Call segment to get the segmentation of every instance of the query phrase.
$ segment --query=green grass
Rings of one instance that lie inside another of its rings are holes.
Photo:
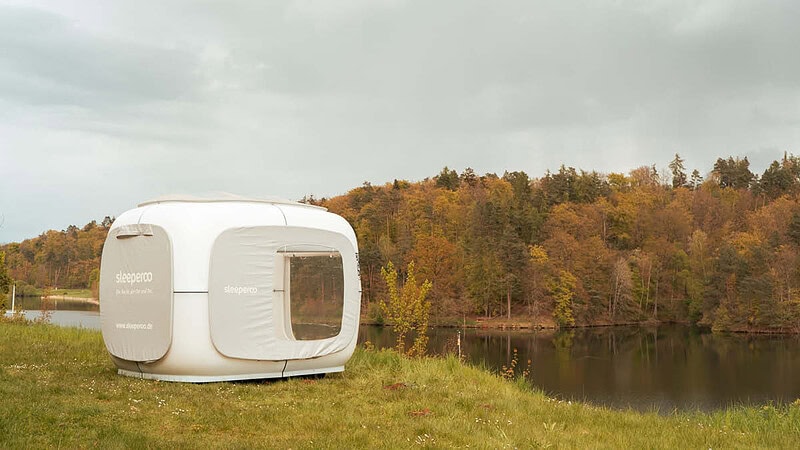
[[[47,290],[42,288],[35,288],[30,286],[26,288],[18,288],[17,293],[18,299],[25,296],[34,297],[42,297],[46,292],[49,296],[56,297],[67,296],[65,297],[84,298],[89,299],[95,297],[90,289],[51,289]],[[10,301],[11,294],[10,291],[7,295]]]
[[[63,296],[79,298],[93,298],[92,290],[88,289],[53,289],[48,291],[51,297],[56,297]],[[41,296],[42,294],[43,296],[44,290],[40,289],[38,290]]]
[[[560,402],[529,390],[524,383],[507,382],[485,371],[463,365],[455,358],[408,359],[389,351],[358,350],[343,373],[320,379],[292,379],[280,381],[198,384],[178,384],[118,377],[97,331],[0,321],[0,448],[83,447],[120,448],[168,447],[281,448],[536,448],[540,447],[619,448],[800,448],[800,403],[784,407],[736,408],[711,414],[693,413],[668,416],[613,411],[577,403]]]

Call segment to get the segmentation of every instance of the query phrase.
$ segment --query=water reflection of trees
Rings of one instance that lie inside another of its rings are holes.
[[[726,335],[713,334],[692,327],[676,325],[655,328],[617,327],[567,330],[560,332],[514,332],[495,330],[466,330],[462,336],[462,345],[467,361],[497,372],[504,365],[508,365],[516,348],[521,361],[532,360],[531,384],[550,393],[573,398],[588,398],[594,402],[620,406],[630,405],[644,409],[655,407],[667,412],[675,408],[711,408],[737,402],[754,402],[783,399],[791,402],[800,396],[800,386],[796,381],[796,374],[800,372],[800,337],[780,336]],[[430,349],[437,353],[456,333],[456,329],[433,329]],[[392,346],[389,338],[386,346]]]

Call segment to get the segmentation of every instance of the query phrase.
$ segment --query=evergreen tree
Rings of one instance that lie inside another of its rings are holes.
[[[742,159],[730,157],[726,160],[718,158],[714,166],[714,173],[718,178],[720,187],[729,187],[735,189],[749,189],[750,185],[755,179],[755,175],[750,171],[749,167],[750,163],[746,157]]]
[[[800,211],[795,211],[792,215],[789,225],[787,234],[793,243],[800,246]]]
[[[671,163],[670,161],[669,167],[672,173],[672,187],[675,188],[682,187],[686,186],[687,182],[687,176],[685,172],[684,161],[677,152],[674,159]]]
[[[454,170],[450,170],[446,165],[442,170],[439,175],[434,178],[436,182],[436,187],[444,188],[453,191],[457,190],[459,186],[460,182],[458,173]]]
[[[479,181],[479,179],[472,168],[468,167],[462,172],[459,178],[460,181],[463,182],[472,187],[475,187]]]
[[[774,199],[783,195],[795,193],[798,189],[800,182],[800,164],[797,157],[791,156],[785,154],[781,162],[773,161],[769,167],[764,172],[759,181],[759,186],[762,192],[770,198]]]
[[[703,181],[703,177],[702,177],[697,169],[694,169],[691,175],[690,184],[689,182],[690,185],[693,190],[698,188]]]

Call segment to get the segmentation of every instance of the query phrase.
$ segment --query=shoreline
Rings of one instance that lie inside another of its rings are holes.
[[[52,295],[48,296],[42,296],[39,298],[43,301],[61,301],[78,302],[87,303],[99,306],[99,300],[94,298],[78,297],[63,295]]]
[[[642,327],[656,327],[677,324],[696,327],[710,331],[712,327],[702,324],[692,324],[688,322],[670,321],[661,321],[650,319],[639,322],[602,323],[579,325],[560,328],[547,318],[534,318],[530,317],[518,319],[473,317],[463,318],[443,317],[445,318],[431,318],[430,328],[448,328],[481,329],[519,331],[551,331],[633,326]],[[715,331],[715,333],[727,333],[741,335],[800,335],[800,328],[792,330],[735,329]],[[63,295],[40,296],[40,300],[78,302],[91,304],[96,306],[100,305],[99,300],[94,298],[78,297]],[[361,325],[389,327],[392,325],[361,317],[359,321]]]
[[[570,326],[560,328],[552,324],[545,323],[521,322],[491,319],[477,320],[473,319],[459,323],[445,319],[431,319],[430,328],[457,328],[468,329],[530,332],[541,331],[562,331],[622,327],[656,327],[674,325],[692,326],[702,330],[714,333],[742,335],[769,335],[796,336],[800,335],[800,329],[788,330],[740,329],[712,331],[711,327],[703,324],[693,324],[689,322],[673,321],[661,321],[649,320],[638,322],[601,323]],[[391,327],[391,325],[362,318],[359,324],[370,326]]]

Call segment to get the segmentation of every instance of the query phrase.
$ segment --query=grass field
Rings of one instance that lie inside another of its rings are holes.
[[[49,297],[58,298],[64,297],[73,298],[81,298],[90,299],[95,297],[91,289],[48,289],[36,288],[28,286],[27,288],[17,290],[18,302],[25,296],[32,297],[43,297],[46,293]],[[9,303],[11,296],[10,291],[7,295]]]
[[[93,292],[89,289],[53,289],[46,292],[50,297],[59,297],[63,296],[75,298],[93,298]],[[44,295],[45,291],[39,289],[40,295]]]
[[[118,377],[97,331],[0,321],[0,448],[83,447],[120,448],[209,448],[213,447],[236,448],[547,448],[800,448],[800,402],[785,407],[737,408],[711,414],[691,413],[667,416],[613,411],[582,404],[555,401],[529,389],[524,382],[506,381],[486,371],[464,365],[455,358],[408,359],[390,351],[358,350],[343,373],[320,379],[292,379],[279,381],[196,384],[176,384]]]

